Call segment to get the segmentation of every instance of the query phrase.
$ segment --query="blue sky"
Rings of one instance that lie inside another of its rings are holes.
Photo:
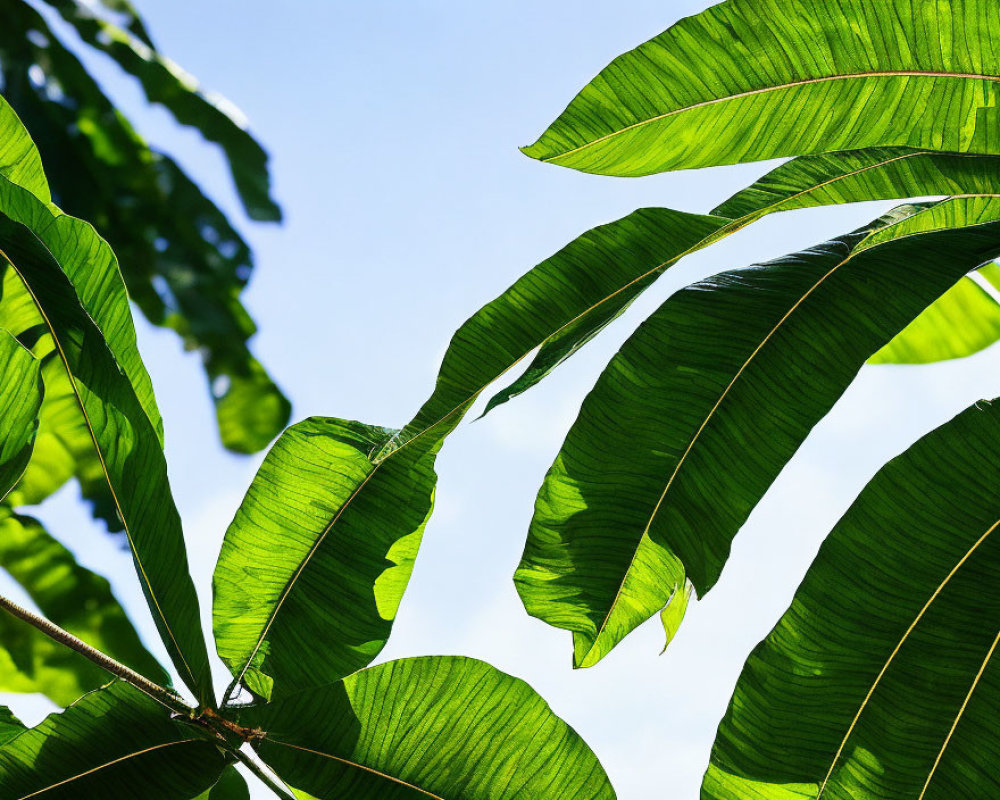
[[[254,348],[294,401],[294,419],[324,414],[395,427],[407,420],[430,391],[445,345],[461,322],[533,265],[593,226],[651,204],[704,213],[775,164],[756,164],[632,180],[585,175],[528,160],[516,148],[531,142],[606,62],[708,3],[625,0],[616,3],[442,2],[306,2],[138,0],[160,49],[241,108],[272,155],[276,191],[287,215],[283,226],[251,225],[242,216],[220,153],[143,101],[137,90],[102,59],[88,59],[147,137],[175,154],[239,223],[257,251],[257,271],[245,298],[261,328]],[[437,507],[389,645],[381,659],[429,653],[474,655],[529,681],[590,743],[607,768],[622,800],[695,797],[714,734],[744,659],[782,613],[824,535],[881,463],[979,397],[992,396],[1000,349],[936,367],[867,367],[834,411],[817,428],[744,527],[719,586],[693,608],[666,655],[658,657],[663,635],[654,619],[595,668],[572,672],[569,635],[525,616],[510,579],[521,552],[536,490],[583,398],[605,363],[639,322],[677,288],[706,275],[781,255],[854,228],[892,204],[845,207],[774,216],[675,267],[600,338],[540,386],[452,436],[440,457]],[[182,515],[208,627],[211,572],[223,534],[260,460],[222,452],[197,359],[182,353],[175,337],[137,320],[143,352],[165,417],[171,478]],[[111,576],[118,597],[132,610],[151,646],[156,646],[129,558],[96,532],[70,488],[39,514],[84,562]],[[49,709],[35,699],[9,696],[10,704],[32,722]]]

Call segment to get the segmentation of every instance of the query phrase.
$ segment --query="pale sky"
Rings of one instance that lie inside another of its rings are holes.
[[[627,180],[590,176],[533,161],[519,154],[608,61],[708,2],[633,0],[599,3],[486,0],[476,3],[219,0],[137,0],[161,49],[244,111],[272,156],[277,195],[287,214],[284,226],[251,225],[241,216],[220,153],[155,109],[146,108],[137,90],[100,59],[89,59],[148,138],[175,153],[238,223],[258,252],[257,272],[245,297],[261,329],[254,347],[294,402],[293,419],[326,414],[394,427],[405,423],[429,393],[446,344],[458,325],[527,270],[582,232],[643,206],[659,205],[703,213],[773,166],[772,162]],[[597,752],[622,800],[695,799],[714,735],[746,655],[782,614],[823,537],[881,463],[977,399],[993,396],[992,377],[1000,372],[1000,348],[934,367],[867,367],[833,412],[822,421],[743,528],[719,585],[692,609],[670,649],[661,658],[662,630],[653,619],[594,669],[572,671],[570,635],[525,616],[510,579],[521,552],[536,492],[588,388],[631,330],[672,292],[699,277],[788,253],[852,229],[892,205],[882,204],[794,212],[767,219],[675,267],[600,338],[535,389],[453,434],[440,456],[437,506],[389,645],[379,660],[411,655],[462,654],[481,658],[530,682]],[[175,336],[137,321],[142,349],[165,419],[171,480],[182,515],[207,627],[210,631],[210,578],[222,536],[260,460],[222,452],[197,358],[181,353]],[[154,651],[161,654],[127,555],[94,530],[72,487],[39,512],[52,531],[109,578]],[[30,697],[0,694],[27,722],[36,722],[50,707]]]

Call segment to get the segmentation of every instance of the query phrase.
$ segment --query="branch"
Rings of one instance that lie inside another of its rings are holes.
[[[187,717],[194,717],[195,710],[187,705],[182,698],[170,690],[160,686],[123,664],[92,647],[82,640],[48,620],[16,604],[0,594],[0,608],[35,628],[48,637],[80,654],[111,674],[128,683],[172,711]]]

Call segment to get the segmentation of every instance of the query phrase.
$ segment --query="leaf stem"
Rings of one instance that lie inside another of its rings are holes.
[[[90,646],[82,640],[48,620],[16,604],[0,594],[0,608],[28,624],[55,641],[73,650],[116,677],[128,683],[172,711],[187,717],[194,717],[196,710],[185,703],[182,698],[172,691],[149,680],[134,670]]]
[[[283,800],[298,800],[285,787],[281,785],[258,765],[252,757],[241,749],[234,749],[231,753],[255,776]]]

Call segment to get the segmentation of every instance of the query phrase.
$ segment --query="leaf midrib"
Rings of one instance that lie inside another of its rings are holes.
[[[40,301],[19,268],[5,251],[0,248],[0,255],[14,270],[42,318],[52,338],[84,420],[116,508],[120,518],[142,581],[146,588],[160,618],[188,675],[192,687],[199,686],[170,625],[163,611],[134,542],[129,526],[110,476],[103,453],[99,444],[91,421],[80,394],[76,379],[70,366],[60,338]],[[54,256],[45,248],[54,261]]]
[[[910,77],[940,79],[980,80],[1000,82],[1000,76],[975,73],[956,73],[914,70],[887,70],[824,76],[788,82],[732,94],[684,106],[628,125],[571,149],[553,156],[538,159],[547,163],[552,163],[624,134],[628,132],[689,111],[758,95],[827,82],[871,78],[891,78]]]
[[[321,751],[289,743],[268,736],[264,739],[270,743],[329,759],[350,767],[355,768],[396,783],[421,793],[435,800],[447,800],[443,796],[435,794],[421,787],[386,773],[351,760]]]
[[[964,699],[940,748],[917,800],[923,800],[935,773],[953,736],[955,731],[975,692],[1000,641],[1000,631],[998,631]]]
[[[199,742],[204,740],[189,738],[163,743],[133,752],[70,777],[18,798],[18,800],[28,800],[77,780],[81,779],[100,771],[140,756],[176,745]]]

